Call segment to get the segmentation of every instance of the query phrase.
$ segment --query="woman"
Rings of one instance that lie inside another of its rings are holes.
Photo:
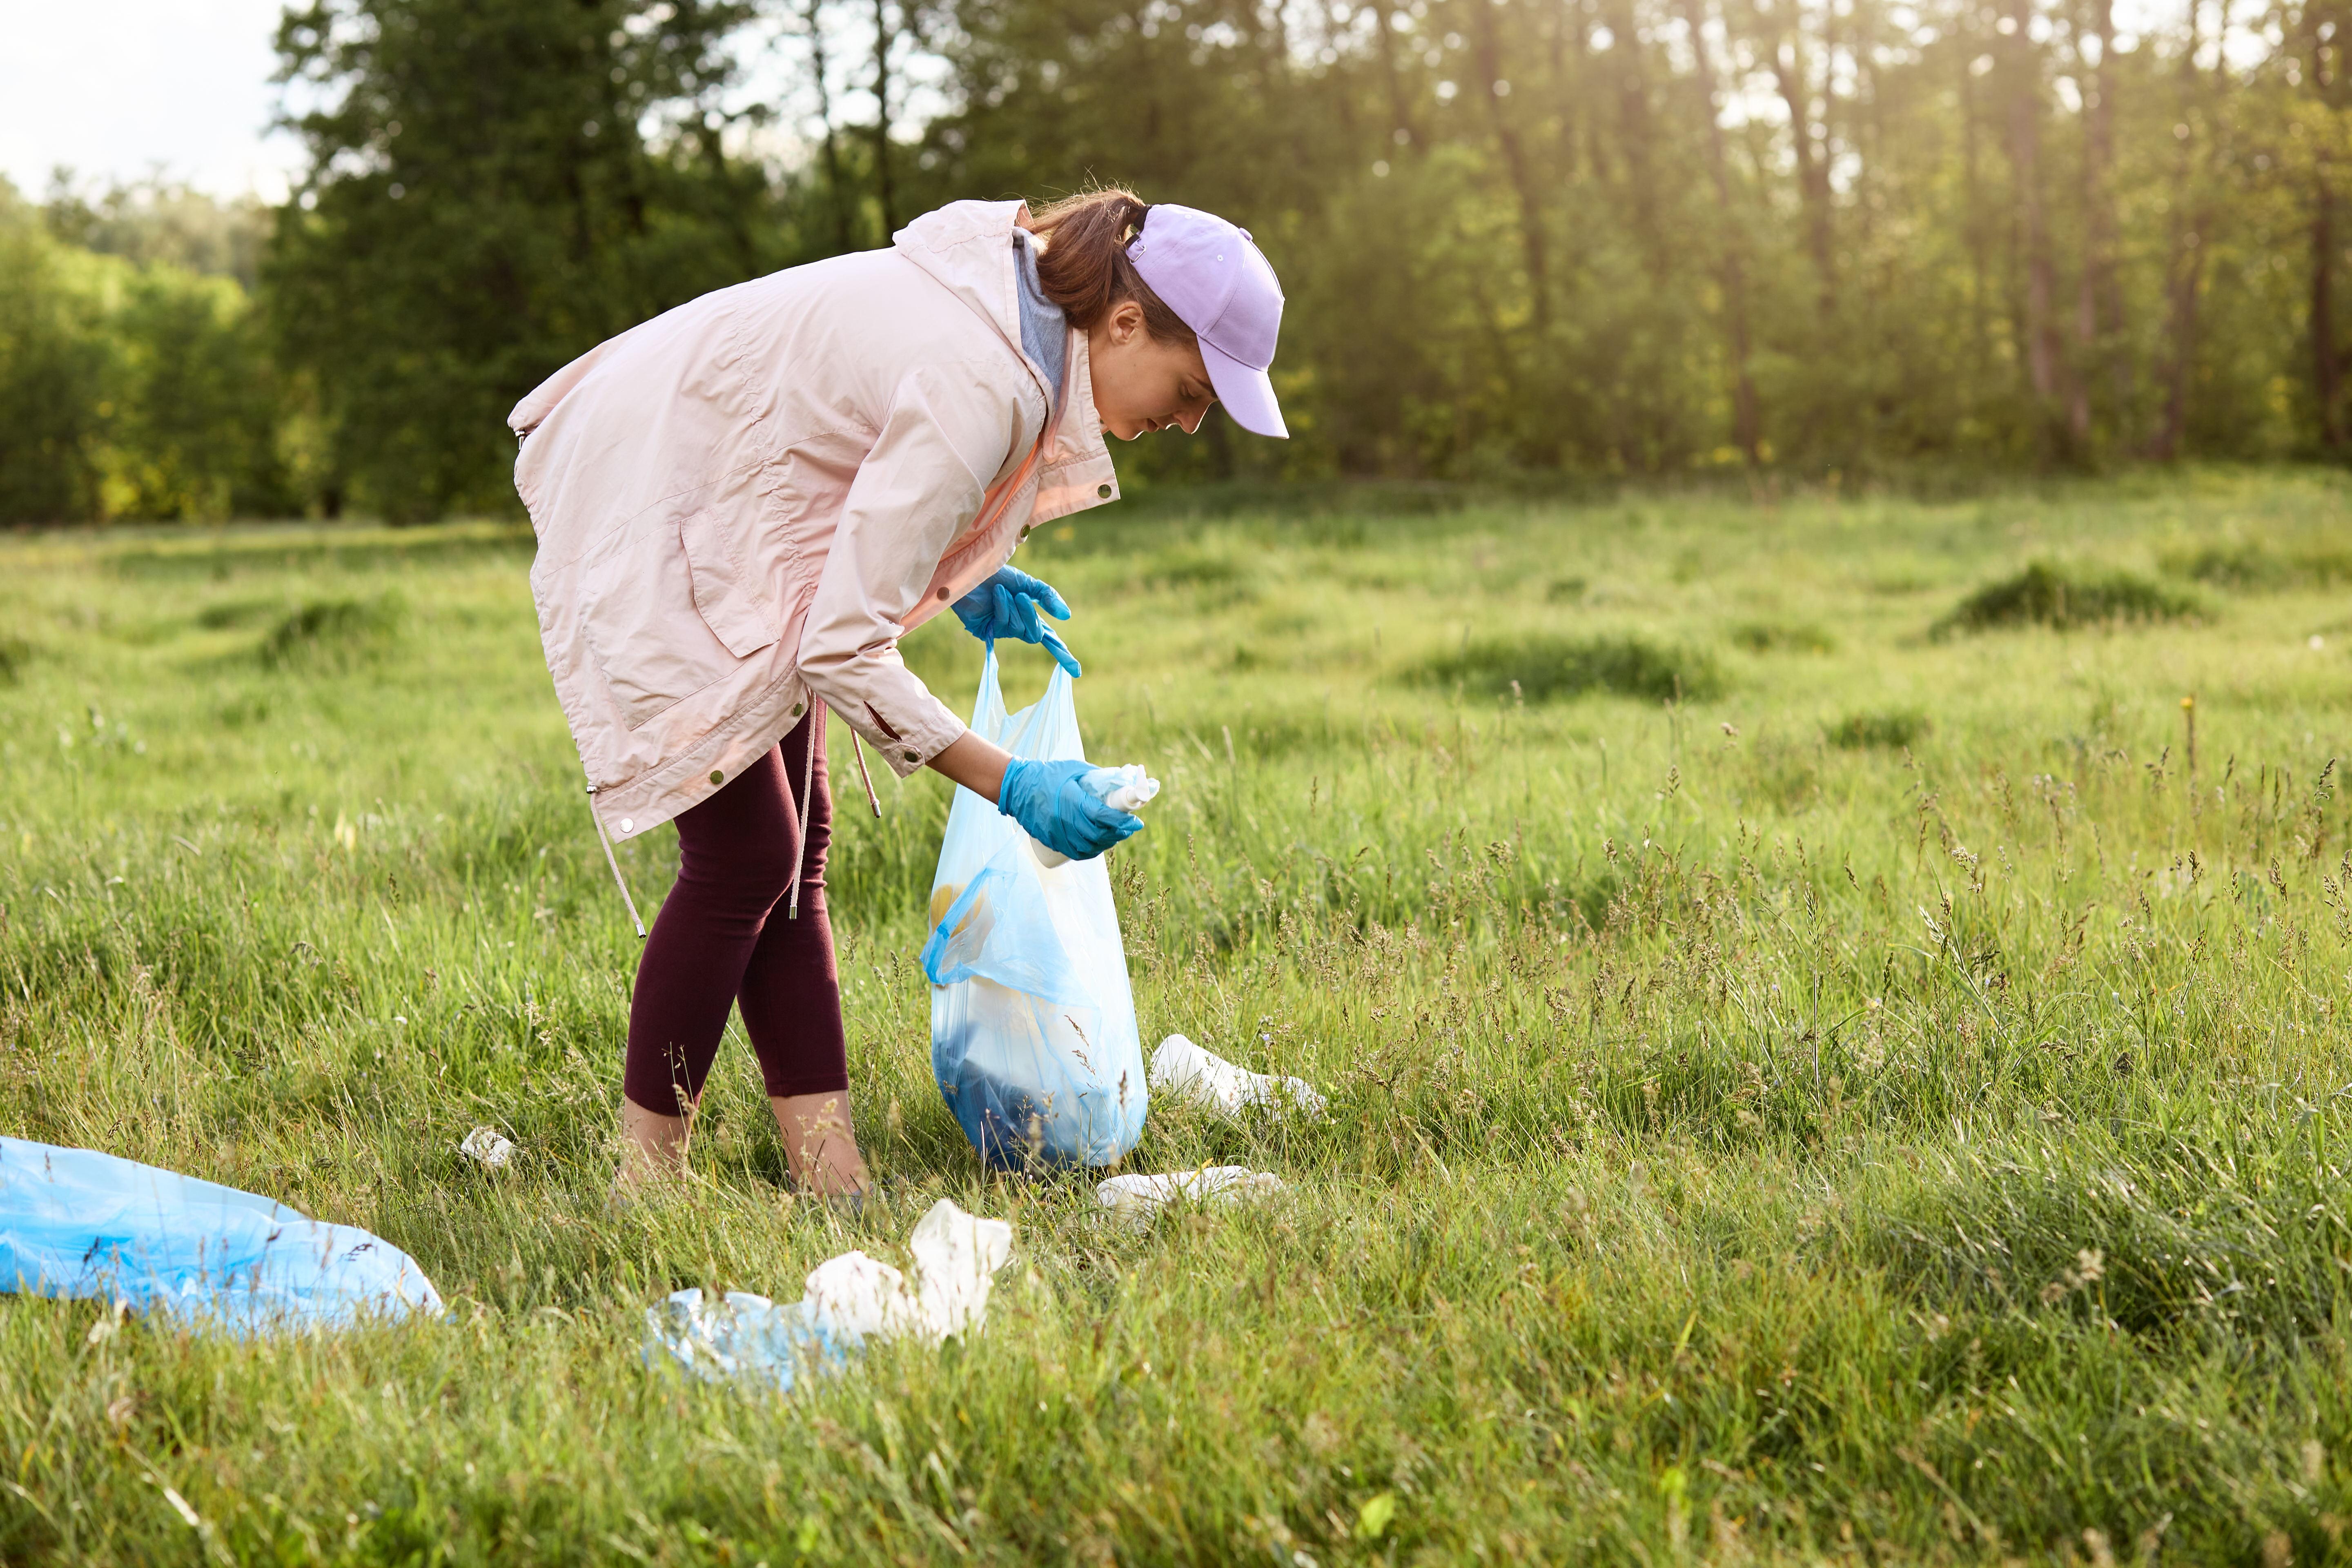
[[[531,578],[551,673],[588,773],[591,805],[603,829],[625,840],[677,821],[681,870],[646,942],[633,997],[624,1079],[625,1179],[676,1169],[731,1004],[739,1001],[795,1179],[806,1191],[853,1202],[867,1180],[850,1127],[844,1024],[822,880],[831,810],[823,748],[828,707],[905,775],[927,765],[997,805],[1039,841],[1076,859],[1096,856],[1141,826],[1082,788],[1080,762],[1017,762],[969,730],[902,665],[898,640],[950,603],[974,636],[1042,641],[1076,675],[1078,667],[1037,616],[1070,614],[1052,588],[1004,564],[1031,527],[1115,499],[1118,490],[1104,437],[1197,427],[1213,400],[1255,433],[1286,436],[1268,377],[1283,297],[1247,232],[1210,215],[1107,189],[1030,215],[1022,203],[959,202],[911,223],[887,250],[835,258],[706,296],[614,339],[565,367],[516,407],[517,484],[541,540]]]

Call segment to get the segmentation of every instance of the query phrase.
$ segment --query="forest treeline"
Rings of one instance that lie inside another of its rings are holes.
[[[277,41],[310,169],[282,209],[223,209],[173,188],[0,196],[0,520],[363,512],[399,520],[512,507],[505,410],[545,374],[603,338],[708,289],[836,252],[877,245],[909,216],[955,196],[1050,196],[1105,181],[1221,211],[1255,230],[1290,299],[1277,374],[1296,438],[1277,447],[1209,427],[1122,456],[1145,479],[1355,475],[1461,479],[1756,468],[1861,477],[1942,468],[2085,468],[2185,457],[2339,458],[2352,435],[2352,154],[2342,37],[2352,0],[2252,5],[2194,0],[2124,34],[2109,0],[328,0],[287,13]]]

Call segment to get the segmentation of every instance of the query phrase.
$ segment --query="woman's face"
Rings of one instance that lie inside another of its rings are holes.
[[[1146,432],[1173,427],[1192,434],[1216,398],[1198,344],[1171,344],[1153,338],[1146,328],[1140,304],[1123,300],[1087,333],[1093,396],[1104,429],[1111,435],[1129,441]]]

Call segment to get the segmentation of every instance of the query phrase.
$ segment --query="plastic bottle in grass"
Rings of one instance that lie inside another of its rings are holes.
[[[1097,767],[1079,778],[1080,784],[1114,809],[1134,813],[1155,797],[1160,788],[1160,782],[1148,776],[1143,763],[1130,763],[1120,767]],[[1050,869],[1066,864],[1069,858],[1032,838],[1031,848],[1041,864]]]

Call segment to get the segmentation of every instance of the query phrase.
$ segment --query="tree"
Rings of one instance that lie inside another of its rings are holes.
[[[346,500],[398,520],[460,509],[510,510],[509,407],[541,379],[596,342],[673,305],[794,258],[795,244],[769,181],[725,153],[720,95],[737,70],[726,41],[749,14],[736,0],[323,0],[287,16],[278,35],[283,74],[322,95],[325,106],[293,121],[310,148],[310,168],[270,247],[264,274],[284,358],[316,382],[330,436],[330,509]]]

